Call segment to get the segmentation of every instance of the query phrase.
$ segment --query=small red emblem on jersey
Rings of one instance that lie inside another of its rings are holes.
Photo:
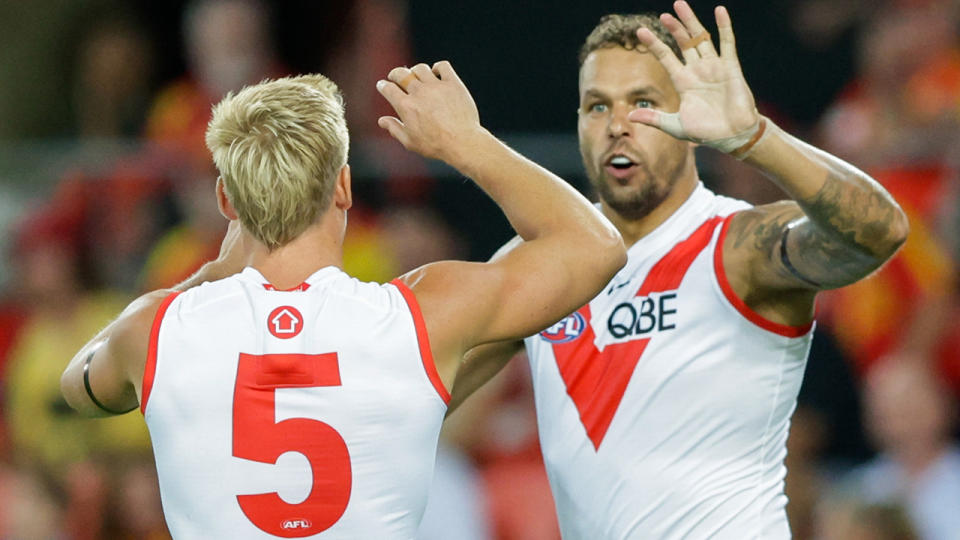
[[[281,306],[271,311],[267,319],[267,326],[270,333],[274,336],[281,339],[286,339],[293,338],[301,332],[304,323],[301,313],[295,308],[291,306]]]

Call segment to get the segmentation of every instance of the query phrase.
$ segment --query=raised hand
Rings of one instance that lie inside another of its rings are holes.
[[[632,121],[654,126],[678,138],[712,146],[728,153],[748,142],[758,129],[760,118],[751,92],[743,76],[736,52],[734,35],[729,14],[722,5],[714,9],[719,35],[720,55],[716,50],[709,34],[685,1],[679,0],[673,4],[678,17],[665,13],[660,16],[661,21],[677,41],[683,52],[684,62],[680,61],[669,47],[646,28],[638,30],[637,35],[642,44],[650,50],[666,69],[681,99],[679,112],[671,113],[645,108],[635,110],[627,117]]]
[[[388,80],[377,81],[377,89],[388,101],[396,112],[398,117],[386,116],[379,118],[378,125],[386,130],[406,148],[429,158],[440,159],[450,163],[454,156],[467,150],[473,137],[483,132],[476,106],[471,95],[448,61],[434,63],[433,68],[421,63],[410,68],[402,67],[395,68],[388,74]]]

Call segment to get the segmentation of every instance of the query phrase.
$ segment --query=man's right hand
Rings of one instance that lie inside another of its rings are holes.
[[[409,68],[399,67],[392,69],[386,80],[377,81],[377,89],[388,101],[398,115],[380,117],[377,124],[386,130],[406,148],[429,158],[442,160],[456,167],[460,158],[468,155],[473,145],[481,138],[490,136],[480,124],[477,108],[471,95],[448,61],[434,63],[432,68],[422,63]]]
[[[585,198],[564,181],[509,148],[482,127],[473,99],[448,62],[438,62],[432,69],[424,64],[392,70],[387,81],[380,81],[377,88],[391,104],[399,117],[382,117],[379,124],[407,148],[425,156],[443,160],[479,185],[498,205],[522,241],[502,257],[485,264],[443,260],[414,270],[399,279],[414,293],[421,310],[440,377],[446,387],[451,388],[465,353],[479,344],[516,340],[537,333],[587,303],[627,261],[622,239],[611,223]]]

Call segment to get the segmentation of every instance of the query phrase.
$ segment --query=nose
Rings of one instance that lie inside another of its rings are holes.
[[[615,106],[611,112],[608,124],[608,136],[611,138],[628,137],[632,135],[633,124],[626,118],[631,109]]]

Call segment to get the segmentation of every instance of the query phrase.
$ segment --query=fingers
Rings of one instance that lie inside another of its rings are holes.
[[[729,14],[724,6],[719,6],[714,10],[718,28],[720,52],[722,57],[729,60],[733,60],[739,63],[735,44],[735,39],[731,21]]]
[[[443,60],[444,61],[439,61],[433,64],[433,72],[442,80],[451,80],[460,81],[459,77],[449,61]]]
[[[404,127],[401,121],[395,117],[389,116],[385,116],[378,119],[378,126],[388,131],[390,135],[400,142],[405,147],[409,147],[409,135],[404,131]]]
[[[393,109],[399,112],[399,105],[402,99],[407,95],[395,82],[385,80],[381,80],[376,83],[376,88],[381,95],[388,101]],[[391,70],[391,75],[394,73]]]
[[[651,51],[654,55],[661,63],[671,76],[682,70],[683,65],[670,48],[658,38],[647,28],[640,28],[637,32],[637,36],[640,41],[647,49]]]
[[[692,61],[700,57],[699,53],[695,47],[686,46],[691,40],[690,34],[680,21],[670,14],[665,13],[660,16],[661,22],[674,38],[680,47],[685,63],[689,64]]]
[[[421,83],[421,79],[410,69],[404,66],[393,68],[388,74],[387,79],[393,83],[406,93],[410,93]]]
[[[627,119],[632,122],[648,125],[655,127],[659,127],[659,119],[655,110],[647,108],[640,108],[632,111],[628,114]]]
[[[640,123],[657,128],[677,138],[685,138],[686,136],[680,120],[679,114],[675,113],[666,113],[652,109],[646,108],[632,110],[628,115],[627,119],[632,122]]]
[[[697,56],[705,58],[717,57],[717,53],[707,30],[698,19],[687,2],[682,0],[674,2],[674,9],[680,21],[673,20],[679,25],[682,20],[682,27],[686,31],[688,40],[681,40],[673,30],[668,26],[684,53],[686,59],[688,55],[687,50],[694,51]],[[662,15],[661,19],[666,25],[666,21]],[[671,15],[665,14],[668,18],[673,19]]]
[[[433,72],[431,68],[427,64],[419,63],[409,69],[421,82],[427,82],[438,78]]]

